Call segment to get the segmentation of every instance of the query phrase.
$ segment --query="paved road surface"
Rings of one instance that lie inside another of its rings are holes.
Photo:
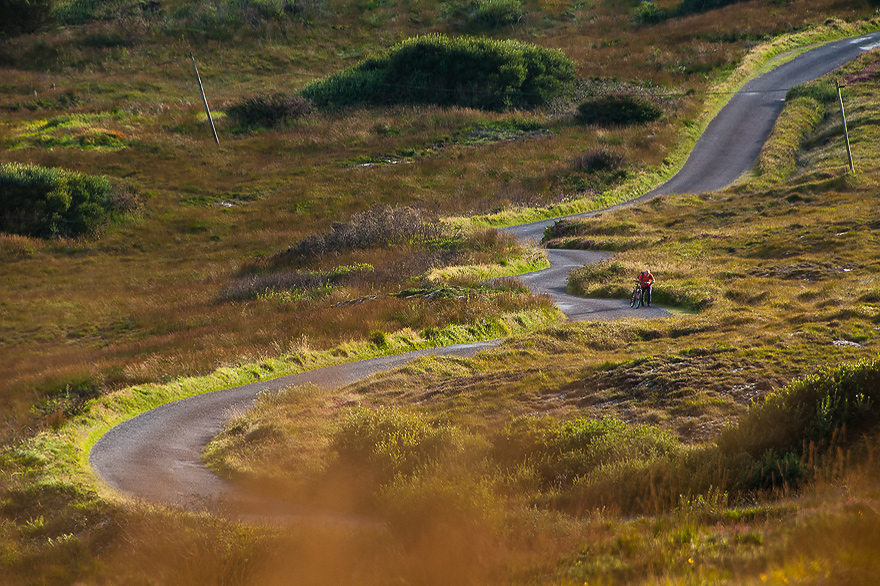
[[[753,166],[783,106],[786,93],[792,86],[802,84],[827,74],[866,51],[880,46],[880,32],[876,32],[823,45],[806,53],[751,81],[735,95],[711,122],[697,143],[681,171],[666,183],[636,199],[609,208],[609,210],[640,204],[660,195],[687,193],[703,193],[719,190],[733,183]],[[545,229],[557,220],[551,219],[509,228],[520,237],[540,240]],[[589,217],[606,210],[569,216],[575,218]]]

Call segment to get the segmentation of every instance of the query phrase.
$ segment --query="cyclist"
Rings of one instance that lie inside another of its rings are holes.
[[[637,280],[641,286],[645,302],[645,303],[649,308],[651,305],[651,289],[655,279],[648,268],[646,268],[638,275]]]

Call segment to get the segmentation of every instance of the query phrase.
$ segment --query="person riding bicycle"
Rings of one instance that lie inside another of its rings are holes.
[[[655,279],[647,267],[638,275],[637,280],[641,286],[645,302],[645,303],[649,308],[651,305],[651,289]]]

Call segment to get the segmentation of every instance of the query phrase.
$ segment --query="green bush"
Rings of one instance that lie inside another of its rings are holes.
[[[244,128],[269,128],[284,125],[286,122],[307,116],[312,110],[312,105],[305,99],[300,96],[291,96],[280,93],[270,95],[256,96],[235,104],[227,109],[227,116]]]
[[[801,97],[811,98],[822,104],[829,104],[838,100],[837,88],[827,83],[812,83],[814,84],[797,85],[790,88],[786,94],[785,100],[788,102]]]
[[[381,485],[399,475],[407,476],[435,461],[442,456],[459,450],[459,434],[454,428],[444,425],[437,425],[416,414],[392,408],[360,409],[352,411],[342,423],[340,430],[333,436],[332,449],[342,465],[366,469]]]
[[[366,60],[329,78],[311,83],[303,89],[302,95],[320,107],[339,107],[363,105],[420,104],[453,105],[491,110],[502,110],[514,107],[535,107],[546,103],[569,87],[575,77],[574,64],[560,52],[510,40],[503,41],[470,37],[451,37],[435,34],[408,39],[393,47],[384,54]]]
[[[114,20],[122,16],[138,14],[142,11],[137,3],[131,3],[124,0],[72,0],[57,6],[53,13],[55,19],[61,24],[67,26],[76,26],[95,21]]]
[[[630,426],[616,419],[559,421],[551,418],[521,417],[510,422],[493,438],[493,457],[505,466],[514,467],[525,463],[534,467],[544,487],[569,485],[603,467],[623,463],[647,462],[675,453],[678,448],[677,442],[659,429],[648,426]]]
[[[0,165],[0,231],[43,238],[66,236],[90,235],[99,232],[115,215],[132,211],[138,207],[137,196],[125,190],[114,188],[109,179],[58,169],[13,163]]]
[[[269,23],[280,22],[294,18],[302,18],[303,13],[314,13],[321,10],[324,0],[199,0],[195,2],[182,4],[173,14],[175,25],[190,31],[195,30],[217,39],[231,39],[243,31],[258,29]]]
[[[666,11],[659,7],[652,0],[644,0],[632,11],[632,22],[637,26],[656,24],[666,19],[668,15]]]
[[[35,32],[51,21],[53,6],[53,0],[0,0],[0,34],[11,36]]]
[[[626,95],[616,96],[603,96],[587,100],[578,106],[576,118],[579,122],[588,125],[611,126],[621,126],[642,124],[659,119],[663,113],[661,109],[644,98]]]
[[[757,460],[770,451],[780,454],[800,452],[809,444],[828,445],[834,435],[845,428],[851,432],[875,423],[879,420],[877,406],[880,401],[880,358],[873,361],[827,369],[794,382],[785,388],[768,396],[764,402],[753,406],[736,427],[726,430],[719,439],[718,444],[728,455],[744,451]]]
[[[520,0],[482,0],[478,2],[474,11],[473,19],[478,23],[490,28],[497,28],[517,23],[524,17],[524,9]]]

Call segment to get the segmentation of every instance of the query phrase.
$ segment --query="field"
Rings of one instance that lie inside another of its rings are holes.
[[[880,293],[878,282],[877,53],[869,53],[833,77],[842,80],[857,176],[849,176],[836,93],[810,92],[789,102],[753,174],[721,193],[668,197],[585,221],[558,223],[546,236],[547,245],[612,251],[614,259],[575,272],[568,290],[591,297],[626,297],[629,279],[646,263],[659,278],[655,300],[676,313],[670,320],[572,324],[512,279],[488,287],[483,280],[543,267],[543,255],[485,226],[597,207],[631,196],[672,173],[726,93],[778,55],[813,42],[877,28],[875,8],[866,2],[749,2],[639,24],[646,8],[636,3],[497,3],[519,15],[510,22],[482,5],[387,2],[309,4],[273,11],[270,4],[164,3],[158,13],[119,5],[71,4],[95,13],[79,22],[0,41],[1,160],[108,175],[138,194],[134,211],[91,236],[48,239],[0,233],[0,399],[3,409],[0,516],[0,559],[12,584],[281,584],[390,584],[871,584],[877,574],[877,366]],[[502,347],[469,360],[430,358],[343,389],[292,388],[235,418],[204,455],[211,468],[241,483],[309,508],[366,523],[262,527],[126,501],[100,487],[84,460],[85,451],[107,425],[174,397],[248,380],[406,348],[509,335]],[[568,94],[534,110],[493,111],[424,105],[321,110],[269,129],[243,128],[225,113],[249,97],[296,91],[411,36],[430,32],[512,38],[563,51],[575,64],[578,81]],[[584,126],[575,115],[584,98],[606,94],[634,95],[660,107],[661,118],[638,126]],[[193,77],[193,54],[213,110],[220,143],[215,145]]]

